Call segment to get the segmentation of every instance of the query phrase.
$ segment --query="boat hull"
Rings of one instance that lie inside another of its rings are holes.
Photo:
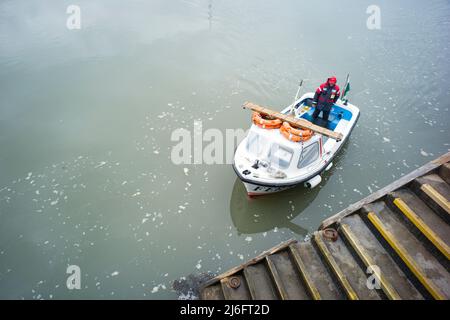
[[[320,170],[305,179],[297,181],[293,183],[289,184],[285,184],[281,182],[272,184],[264,184],[251,181],[243,177],[236,168],[233,163],[233,168],[236,174],[241,181],[244,185],[249,196],[254,196],[265,195],[279,192],[283,191],[302,185],[307,181],[315,176],[319,174],[324,170],[326,166],[325,166]]]
[[[249,196],[258,196],[270,194],[279,192],[284,191],[291,188],[295,186],[296,185],[286,187],[272,186],[264,186],[252,183],[242,181],[246,189],[248,197]]]

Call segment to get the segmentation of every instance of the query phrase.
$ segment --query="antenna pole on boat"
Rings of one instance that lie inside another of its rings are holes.
[[[345,106],[346,104],[347,106],[348,101],[349,100],[344,98],[349,90],[347,90],[347,86],[349,85],[349,74],[347,74],[347,76],[345,84],[343,88],[342,95],[341,99]]]
[[[299,86],[295,97],[293,103],[291,107],[291,114],[294,114],[295,106],[295,102],[297,101],[299,93],[303,83],[303,79],[302,79],[299,84]]]

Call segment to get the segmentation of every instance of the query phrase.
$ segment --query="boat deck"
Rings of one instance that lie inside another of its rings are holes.
[[[350,121],[352,117],[352,113],[350,111],[343,108],[335,104],[331,109],[329,114],[328,121],[325,121],[321,118],[322,114],[319,114],[319,118],[315,119],[314,120],[312,116],[316,108],[309,103],[311,102],[306,102],[305,104],[299,107],[300,108],[307,106],[307,111],[301,115],[301,118],[318,125],[329,129],[330,130],[334,131],[341,120]]]
[[[427,164],[324,221],[318,231],[313,234],[310,241],[298,242],[294,239],[280,244],[249,261],[226,272],[206,282],[201,289],[201,299],[251,300],[270,299],[396,299],[450,299],[450,152],[443,156]]]

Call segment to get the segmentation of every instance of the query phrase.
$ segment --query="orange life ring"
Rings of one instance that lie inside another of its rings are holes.
[[[280,128],[280,131],[283,136],[287,139],[294,142],[298,142],[305,141],[309,140],[312,136],[314,132],[308,129],[298,129],[294,128],[287,122],[283,122],[283,124]]]
[[[252,116],[252,120],[254,124],[264,129],[277,129],[281,127],[282,123],[283,122],[279,119],[268,119],[264,118],[261,114],[257,112],[253,112]]]
[[[287,131],[295,135],[303,137],[309,136],[309,137],[313,135],[313,131],[308,129],[297,129],[291,126],[288,122],[284,122],[283,125]]]

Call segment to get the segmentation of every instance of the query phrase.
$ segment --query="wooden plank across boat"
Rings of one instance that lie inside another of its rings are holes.
[[[270,117],[275,119],[279,119],[287,122],[293,126],[305,129],[308,129],[318,133],[336,140],[337,141],[341,141],[343,137],[342,134],[314,124],[304,119],[295,118],[289,114],[285,114],[266,108],[250,102],[246,102],[241,106],[245,109],[248,109]]]
[[[368,299],[411,299],[415,300],[428,299],[450,300],[450,221],[449,217],[450,189],[450,152],[408,174],[323,222],[319,230],[314,233],[309,241],[299,242],[293,239],[276,246],[253,259],[214,278],[204,284],[199,291],[201,299]]]

